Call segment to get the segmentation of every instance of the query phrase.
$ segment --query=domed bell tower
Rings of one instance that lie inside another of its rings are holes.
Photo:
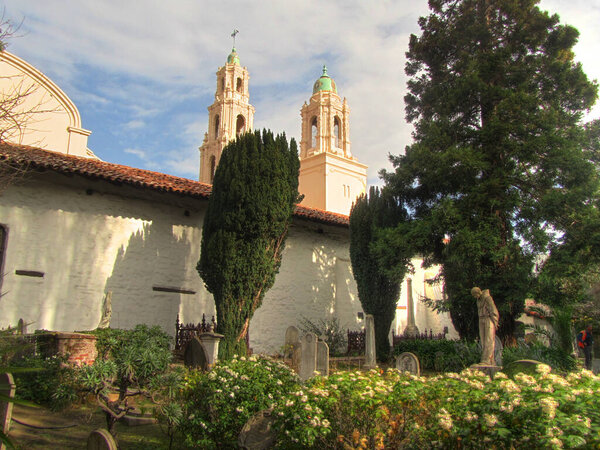
[[[299,192],[305,196],[302,205],[337,213],[349,215],[352,204],[358,195],[366,191],[366,174],[367,166],[358,162],[351,154],[349,134],[349,115],[350,111],[346,98],[342,101],[337,92],[336,82],[327,74],[327,69],[324,65],[322,76],[313,84],[313,93],[307,105],[306,101],[301,109],[302,125],[302,136],[300,146],[300,161]]]
[[[253,129],[253,118],[255,110],[249,102],[249,75],[246,67],[242,67],[234,46],[228,57],[226,64],[217,71],[217,85],[214,103],[208,107],[209,116],[208,130],[205,134],[203,144],[199,149],[200,153],[200,168],[199,181],[208,184],[213,184],[214,174],[222,153],[223,148],[240,134]]]

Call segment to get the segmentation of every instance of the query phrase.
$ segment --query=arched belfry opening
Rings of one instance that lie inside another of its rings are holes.
[[[236,83],[236,90],[238,93],[242,93],[243,91],[243,83],[242,79],[238,77]]]
[[[311,123],[311,148],[315,148],[317,145],[317,139],[318,131],[317,118],[316,116],[312,118]]]
[[[237,116],[236,125],[236,137],[237,137],[245,132],[245,125],[246,125],[244,116],[240,114],[240,115]]]
[[[214,127],[214,137],[216,140],[219,136],[219,133],[220,119],[219,115],[217,115],[215,116]]]
[[[334,121],[334,127],[333,131],[334,137],[334,144],[335,148],[340,148],[342,147],[341,126],[340,120],[338,116],[335,116]]]

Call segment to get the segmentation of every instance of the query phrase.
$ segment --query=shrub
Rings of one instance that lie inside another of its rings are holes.
[[[347,349],[347,336],[346,331],[340,324],[338,318],[324,319],[319,319],[316,323],[311,321],[305,317],[302,317],[300,324],[301,331],[313,333],[327,344],[329,349],[329,353],[331,356],[345,354]]]
[[[254,414],[275,404],[276,400],[288,392],[299,389],[298,378],[286,365],[264,358],[250,357],[236,357],[226,362],[218,362],[210,372],[193,371],[188,376],[182,392],[184,414],[179,427],[185,438],[185,444],[191,447],[207,449],[226,448],[237,448],[237,438],[243,426]]]
[[[416,339],[414,340],[403,340],[394,347],[394,353],[398,355],[404,352],[412,352],[419,358],[421,369],[440,372],[459,371],[467,367],[480,361],[481,357],[481,351],[477,343],[465,341],[441,340],[430,340]]]
[[[548,365],[539,364],[535,375],[516,374],[514,382],[501,372],[491,379],[480,371],[467,369],[460,373],[450,373],[428,378],[414,376],[391,369],[384,373],[375,371],[338,373],[326,378],[318,377],[310,381],[304,389],[289,393],[279,401],[274,411],[277,422],[279,448],[405,448],[409,449],[432,448],[456,449],[461,448],[545,448],[576,447],[595,448],[600,442],[600,397],[595,395],[600,387],[600,378],[585,370],[565,377],[552,374]]]
[[[533,343],[529,344],[521,343],[513,347],[505,347],[503,351],[503,365],[506,365],[514,361],[524,359],[530,359],[544,363],[559,371],[566,372],[574,370],[577,366],[577,362],[568,352],[557,346],[548,347],[541,343]]]
[[[11,365],[15,367],[39,369],[31,372],[15,373],[16,394],[20,399],[31,401],[38,404],[47,406],[54,410],[61,410],[71,405],[78,399],[77,390],[77,369],[66,364],[67,358],[59,356],[46,357],[30,355],[13,360]]]

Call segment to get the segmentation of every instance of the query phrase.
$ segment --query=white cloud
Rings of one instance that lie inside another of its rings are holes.
[[[141,159],[145,161],[148,160],[147,152],[143,150],[139,149],[136,149],[128,148],[124,150],[125,153],[134,155]]]

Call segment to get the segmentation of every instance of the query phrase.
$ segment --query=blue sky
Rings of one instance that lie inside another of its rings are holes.
[[[61,87],[80,109],[83,127],[92,131],[87,144],[102,160],[198,179],[199,147],[207,127],[207,108],[213,101],[216,84],[215,73],[224,63],[232,45],[230,34],[234,28],[239,30],[236,45],[241,62],[250,72],[250,100],[256,109],[254,127],[283,131],[290,137],[300,138],[300,107],[310,97],[313,82],[320,76],[322,64],[327,64],[330,74],[336,81],[340,95],[347,98],[350,108],[350,136],[353,154],[362,162],[369,165],[369,184],[378,183],[378,169],[390,168],[386,155],[401,153],[410,140],[411,126],[405,123],[403,98],[405,94],[404,56],[410,34],[419,32],[417,18],[427,13],[427,2],[423,0],[330,0],[247,0],[99,1],[89,0],[67,1],[5,0],[5,17],[16,23],[23,22],[15,38],[10,41],[8,50],[34,65]],[[600,0],[543,0],[540,7],[561,15],[561,21],[575,26],[582,33],[575,54],[590,79],[600,79],[600,59],[596,56],[600,35]],[[600,118],[600,106],[596,106],[587,118]]]

